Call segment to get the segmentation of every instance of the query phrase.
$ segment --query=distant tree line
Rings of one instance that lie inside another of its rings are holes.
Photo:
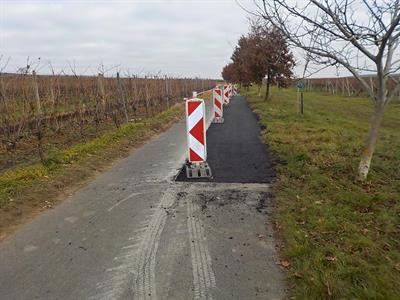
[[[231,57],[232,62],[223,67],[222,76],[225,81],[230,82],[237,83],[245,87],[248,87],[253,84],[257,84],[259,97],[262,97],[261,92],[262,85],[265,80],[266,83],[266,91],[264,99],[268,100],[270,96],[270,89],[271,83],[280,87],[286,87],[293,75],[292,69],[295,65],[294,55],[289,48],[286,39],[278,29],[265,23],[254,19],[251,24],[249,33],[240,37]]]

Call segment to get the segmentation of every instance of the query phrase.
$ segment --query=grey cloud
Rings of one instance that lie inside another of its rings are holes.
[[[140,71],[153,72],[162,71],[166,73],[186,76],[219,77],[223,66],[228,62],[238,38],[248,30],[247,14],[232,0],[206,1],[167,1],[104,1],[98,2],[85,0],[81,1],[34,1],[30,2],[4,1],[0,5],[0,54],[13,57],[9,68],[14,70],[25,63],[27,56],[34,58],[40,57],[44,60],[51,60],[56,68],[66,68],[68,61],[76,60],[77,70],[85,70],[89,64],[94,70],[101,61],[108,66],[120,64],[124,68]],[[247,7],[252,6],[252,0],[243,1]]]

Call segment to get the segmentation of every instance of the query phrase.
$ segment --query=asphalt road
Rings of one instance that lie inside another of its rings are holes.
[[[181,181],[217,182],[224,183],[269,183],[274,178],[275,174],[272,165],[272,159],[265,145],[260,140],[260,128],[255,115],[249,108],[244,98],[240,97],[236,97],[228,106],[224,108],[225,119],[223,124],[213,123],[207,132],[207,161],[211,168],[213,177],[209,179],[187,179],[184,167],[176,180]]]
[[[269,192],[268,180],[271,174],[268,168],[268,156],[259,157],[259,153],[263,146],[259,143],[243,145],[234,137],[258,136],[255,120],[242,97],[235,97],[226,111],[226,124],[213,124],[210,128],[208,145],[210,165],[227,144],[210,143],[214,137],[224,132],[223,127],[233,126],[236,131],[243,127],[248,133],[234,134],[229,141],[231,166],[244,155],[248,164],[253,165],[253,171],[243,171],[244,162],[239,169],[222,171],[228,165],[219,160],[212,168],[219,182],[175,182],[174,179],[185,159],[186,136],[184,122],[177,123],[169,130],[136,151],[129,157],[116,163],[110,171],[105,172],[54,209],[47,211],[20,229],[17,233],[0,244],[0,299],[281,299],[284,295],[283,274],[278,266],[271,227],[268,222]],[[246,181],[238,173],[242,171],[247,174],[255,174],[253,180],[246,174]],[[210,123],[211,105],[207,102],[207,118]],[[257,155],[250,154],[256,148]]]

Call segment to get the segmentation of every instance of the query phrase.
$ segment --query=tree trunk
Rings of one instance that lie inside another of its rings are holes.
[[[269,100],[270,96],[270,88],[271,78],[269,70],[267,74],[266,85],[266,93],[264,98],[265,102],[267,100]]]
[[[35,71],[32,72],[33,80],[33,86],[34,96],[36,101],[37,107],[37,114],[40,115],[41,115],[42,111],[41,104],[41,100],[40,100],[38,84],[37,80],[37,76]]]
[[[120,100],[125,118],[126,123],[130,122],[129,121],[129,119],[127,107],[125,93],[124,91],[122,82],[120,78],[119,72],[117,72],[117,83]]]
[[[149,117],[149,104],[150,100],[148,88],[147,83],[146,81],[145,86],[145,103],[146,117]]]
[[[98,76],[98,86],[99,92],[102,102],[102,106],[104,114],[106,115],[107,112],[106,103],[107,105],[106,100],[105,90],[103,82],[103,75],[99,73]]]
[[[165,85],[166,99],[167,109],[169,109],[169,95],[168,80],[166,76],[165,78]]]
[[[302,114],[303,116],[304,112],[304,97],[303,90],[301,90],[300,93],[300,97],[299,110],[300,114]]]
[[[383,118],[384,110],[384,105],[381,101],[375,105],[375,106],[373,115],[371,121],[367,139],[365,147],[359,164],[358,173],[356,179],[358,181],[364,181],[367,177],[370,167],[370,165],[375,148],[379,129]]]
[[[262,91],[261,93],[262,86],[262,82],[261,80],[258,84],[258,97],[261,98],[262,96]]]

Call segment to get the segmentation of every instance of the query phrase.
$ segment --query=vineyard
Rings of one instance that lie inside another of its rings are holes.
[[[366,94],[360,82],[354,77],[336,77],[334,78],[313,78],[305,79],[304,83],[305,85],[305,90],[314,91],[321,91],[333,94],[339,94],[347,96],[356,96]],[[376,90],[377,84],[377,78],[374,76],[365,76],[364,78],[369,85],[372,89]],[[389,90],[393,89],[400,77],[398,74],[389,78],[388,84]],[[396,100],[400,100],[400,92],[395,99]]]
[[[115,77],[108,77],[101,74],[97,76],[61,75],[38,75],[34,72],[31,74],[0,74],[0,172],[18,165],[30,163],[38,160],[45,161],[48,154],[55,150],[64,149],[80,142],[92,139],[115,127],[120,127],[123,123],[140,121],[163,111],[183,98],[191,94],[193,90],[201,91],[209,89],[215,85],[215,81],[202,79],[175,78],[155,76],[140,77],[136,76],[121,76],[118,72]]]

